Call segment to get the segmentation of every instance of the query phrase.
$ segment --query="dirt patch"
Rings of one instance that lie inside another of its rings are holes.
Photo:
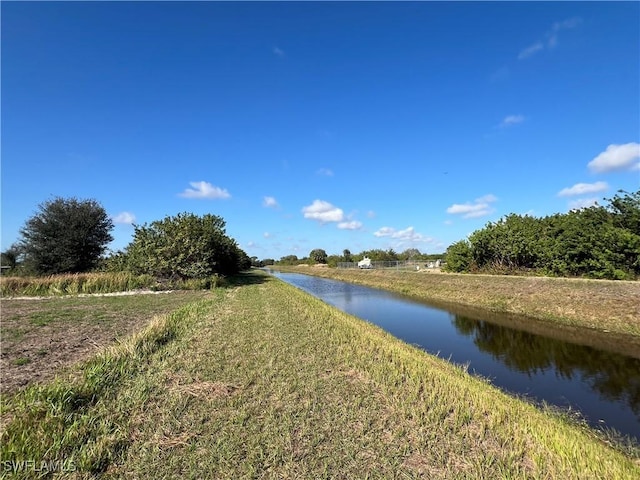
[[[2,372],[1,392],[5,393],[26,386],[31,383],[51,378],[63,367],[85,359],[98,349],[113,342],[119,337],[124,337],[146,322],[141,319],[119,322],[109,328],[92,325],[67,326],[61,329],[59,325],[47,326],[37,330],[31,330],[23,335],[19,342],[3,342],[2,351],[0,355],[0,368]]]
[[[108,296],[41,298],[37,301],[31,299],[3,299],[0,312],[1,347],[0,352],[0,393],[12,393],[33,383],[49,380],[66,368],[89,357],[99,349],[109,345],[143,327],[156,315],[170,312],[185,304],[204,297],[208,292],[174,292],[166,295]]]

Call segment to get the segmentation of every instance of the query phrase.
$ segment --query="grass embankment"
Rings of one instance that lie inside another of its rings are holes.
[[[471,274],[438,274],[422,271],[368,270],[313,268],[294,268],[280,270],[324,277],[380,288],[445,306],[463,305],[493,311],[520,315],[574,327],[584,327],[605,332],[613,332],[625,335],[640,337],[640,282],[579,279]]]
[[[214,288],[221,285],[223,279],[217,275],[204,279],[195,279],[164,281],[160,282],[155,277],[148,275],[136,275],[126,272],[104,273],[61,274],[42,277],[0,277],[0,296],[5,297],[34,296],[45,296],[91,294],[99,294],[143,289],[158,290],[168,290],[172,289],[191,290]]]
[[[603,443],[591,431],[511,397],[441,359],[429,355],[278,280],[256,273],[246,276],[247,285],[215,292],[213,297],[185,307],[170,316],[159,317],[146,330],[88,362],[75,377],[47,386],[32,387],[6,402],[5,418],[11,418],[1,437],[2,460],[63,460],[74,465],[76,477],[101,472],[112,478],[430,478],[638,478],[640,464]]]

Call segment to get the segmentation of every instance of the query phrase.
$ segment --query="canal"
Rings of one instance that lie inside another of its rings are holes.
[[[496,315],[474,315],[455,313],[386,291],[308,275],[271,271],[274,276],[301,289],[342,310],[378,326],[406,342],[454,363],[468,365],[468,372],[489,379],[493,385],[538,403],[544,402],[580,416],[594,428],[613,429],[640,442],[640,359],[594,346],[582,338],[575,343],[551,334],[544,335],[510,326],[530,324],[535,320]]]

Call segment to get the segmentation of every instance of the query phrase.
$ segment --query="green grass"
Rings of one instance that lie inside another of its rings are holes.
[[[41,459],[71,462],[77,467],[76,476],[102,474],[107,478],[556,478],[638,478],[640,471],[635,450],[625,456],[604,442],[590,430],[558,414],[543,411],[503,393],[459,368],[401,342],[374,326],[343,313],[278,280],[256,273],[246,276],[246,285],[219,291],[212,298],[191,304],[168,316],[158,317],[148,328],[86,363],[75,376],[44,386],[32,387],[12,398],[3,397],[4,418],[9,420],[0,439],[2,460]],[[25,471],[16,476],[31,478]]]

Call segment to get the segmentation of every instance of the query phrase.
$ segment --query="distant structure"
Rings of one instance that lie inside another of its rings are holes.
[[[372,268],[371,259],[365,256],[362,260],[358,262],[358,268],[363,269],[368,269]]]

